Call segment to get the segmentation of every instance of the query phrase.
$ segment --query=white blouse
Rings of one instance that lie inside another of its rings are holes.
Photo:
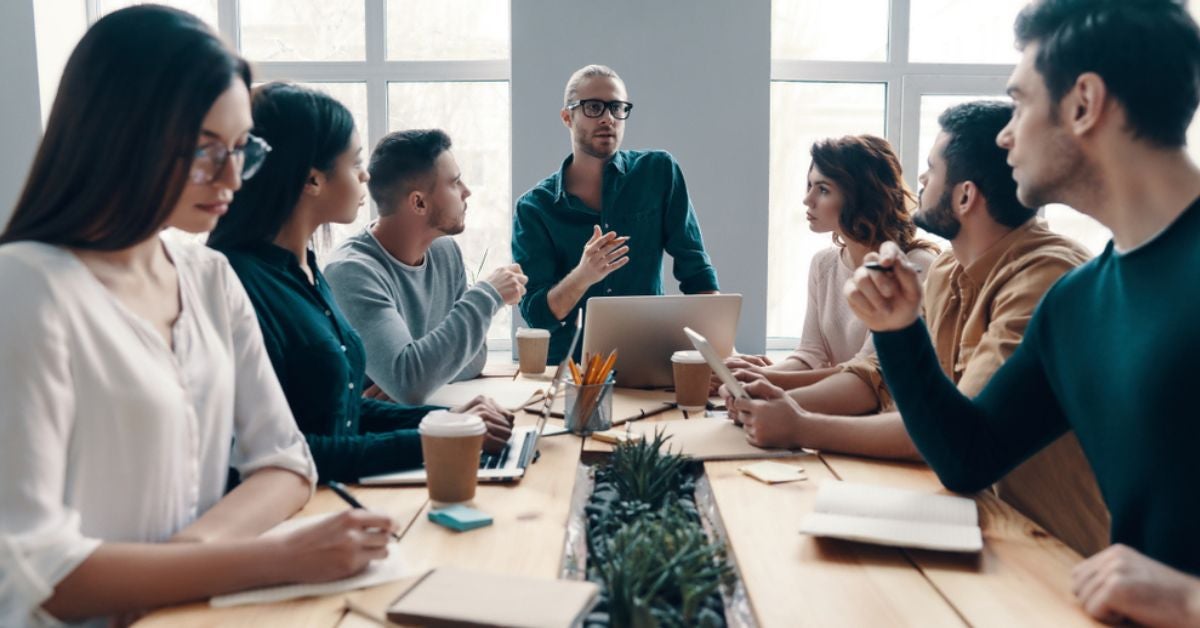
[[[40,608],[59,582],[103,542],[162,542],[197,519],[223,496],[231,465],[244,477],[264,467],[280,467],[316,481],[315,466],[268,359],[251,302],[223,256],[200,245],[163,243],[178,272],[182,311],[173,328],[174,350],[148,322],[128,310],[70,250],[38,243],[20,242],[0,246],[0,473],[0,626],[58,623]]]

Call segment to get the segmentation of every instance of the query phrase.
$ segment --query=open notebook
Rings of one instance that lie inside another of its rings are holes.
[[[425,404],[453,407],[467,403],[480,395],[491,397],[502,407],[514,411],[541,400],[545,390],[549,387],[549,379],[525,376],[515,380],[505,377],[477,378],[453,383],[443,386],[430,395]]]
[[[218,608],[252,604],[270,603],[298,598],[330,595],[380,585],[412,575],[406,570],[396,545],[391,544],[387,558],[372,561],[363,571],[343,579],[321,583],[280,585],[216,596],[210,599],[210,606]],[[265,535],[280,535],[304,527],[316,524],[339,513],[334,512],[294,518],[283,522],[263,534]]]
[[[892,546],[959,552],[977,552],[982,550],[982,536],[975,502],[967,498],[827,480],[820,487],[811,513],[803,521],[801,533]]]

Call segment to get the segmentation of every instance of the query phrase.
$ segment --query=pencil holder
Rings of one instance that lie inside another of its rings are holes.
[[[565,426],[570,432],[582,436],[595,432],[607,430],[612,427],[612,397],[614,382],[611,378],[602,384],[576,385],[571,380],[566,381],[565,400]]]

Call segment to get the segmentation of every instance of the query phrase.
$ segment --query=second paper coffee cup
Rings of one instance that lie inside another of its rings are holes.
[[[522,373],[540,375],[545,372],[550,338],[550,332],[544,329],[520,328],[516,334],[519,364],[519,369]]]
[[[673,368],[675,392],[677,404],[680,409],[691,412],[699,412],[705,409],[708,399],[709,385],[711,377],[711,369],[698,351],[678,351],[673,354],[671,359]]]

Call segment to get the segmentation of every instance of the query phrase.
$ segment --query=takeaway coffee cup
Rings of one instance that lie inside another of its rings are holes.
[[[519,362],[519,369],[522,373],[540,375],[545,372],[550,338],[550,331],[543,329],[519,328],[516,334]]]
[[[705,409],[708,399],[709,385],[712,374],[710,368],[698,351],[676,351],[671,358],[673,370],[676,401],[679,409],[691,412],[700,412]]]
[[[424,417],[419,426],[419,430],[430,498],[432,501],[447,504],[469,501],[474,498],[483,442],[486,430],[483,420],[477,416],[453,413],[446,411],[433,411]]]

